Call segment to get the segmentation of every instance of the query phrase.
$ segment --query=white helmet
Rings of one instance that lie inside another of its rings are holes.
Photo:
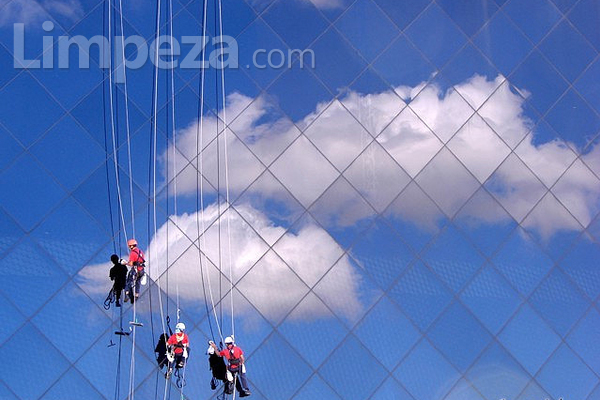
[[[177,323],[175,329],[176,333],[180,333],[185,331],[186,327],[185,324],[180,322],[181,323]]]
[[[224,343],[227,345],[228,344],[233,344],[234,342],[233,338],[230,336],[229,336],[224,339]]]

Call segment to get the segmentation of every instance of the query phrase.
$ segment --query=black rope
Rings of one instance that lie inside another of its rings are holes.
[[[187,383],[182,373],[180,372],[181,370],[180,368],[176,368],[174,374],[177,379],[176,380],[176,386],[180,389],[181,389],[186,386]]]
[[[109,310],[111,306],[111,304],[115,302],[116,300],[116,295],[113,288],[111,288],[105,300],[103,305],[105,310]]]

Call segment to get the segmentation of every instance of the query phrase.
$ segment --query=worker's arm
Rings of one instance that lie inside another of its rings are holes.
[[[209,340],[209,345],[214,349],[216,354],[219,355],[220,355],[220,351],[214,342],[211,340],[210,342]]]

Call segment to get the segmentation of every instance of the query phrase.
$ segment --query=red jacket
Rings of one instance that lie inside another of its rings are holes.
[[[136,247],[132,249],[129,255],[129,262],[136,266],[137,266],[137,270],[140,271],[144,268],[145,258],[144,259],[144,254],[141,250]]]
[[[187,334],[183,333],[179,334],[175,333],[168,339],[167,343],[168,345],[172,345],[175,347],[174,351],[177,355],[183,353],[184,346],[189,346],[189,339]]]
[[[229,362],[229,369],[232,371],[237,371],[241,364],[241,356],[245,353],[243,353],[242,349],[234,345],[231,349],[226,348],[220,351],[219,355],[226,358]]]

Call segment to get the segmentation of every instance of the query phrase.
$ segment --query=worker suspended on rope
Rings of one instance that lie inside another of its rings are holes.
[[[169,366],[166,375],[167,379],[170,376],[173,370],[173,366],[178,369],[184,368],[190,351],[188,335],[185,332],[185,324],[180,322],[176,325],[174,334],[167,340],[167,358],[169,362]]]
[[[132,267],[127,274],[125,291],[125,295],[124,302],[130,301],[133,305],[135,299],[134,295],[136,291],[137,273],[136,268]]]
[[[126,285],[127,273],[127,267],[121,262],[124,260],[120,260],[118,255],[114,254],[111,257],[111,261],[113,265],[110,270],[109,275],[110,279],[114,282],[112,290],[115,296],[116,302],[116,308],[121,306],[120,302],[121,292],[125,289]]]
[[[240,397],[245,397],[251,395],[247,382],[244,355],[243,350],[239,347],[235,345],[233,337],[230,336],[225,338],[225,348],[220,351],[214,342],[210,340],[209,344],[219,356],[223,357],[228,360],[227,373],[227,382],[225,386],[225,394],[232,394],[234,389],[234,382],[239,381],[240,385],[236,385],[239,392]]]
[[[168,366],[167,349],[167,342],[169,337],[166,333],[162,333],[159,338],[159,339],[155,348],[156,358],[158,365],[159,369],[163,369],[164,366]]]
[[[211,379],[210,386],[212,390],[216,390],[220,386],[220,382],[227,383],[227,367],[224,361],[223,356],[222,358],[211,344],[206,353],[209,357],[209,367],[211,371],[213,376]]]
[[[136,239],[128,239],[127,244],[130,250],[129,259],[125,264],[132,267],[130,271],[131,279],[128,274],[128,288],[125,294],[129,294],[130,299],[139,298],[140,286],[145,278],[145,259],[144,254],[140,248],[139,250]],[[135,277],[133,273],[133,272],[135,272]]]

